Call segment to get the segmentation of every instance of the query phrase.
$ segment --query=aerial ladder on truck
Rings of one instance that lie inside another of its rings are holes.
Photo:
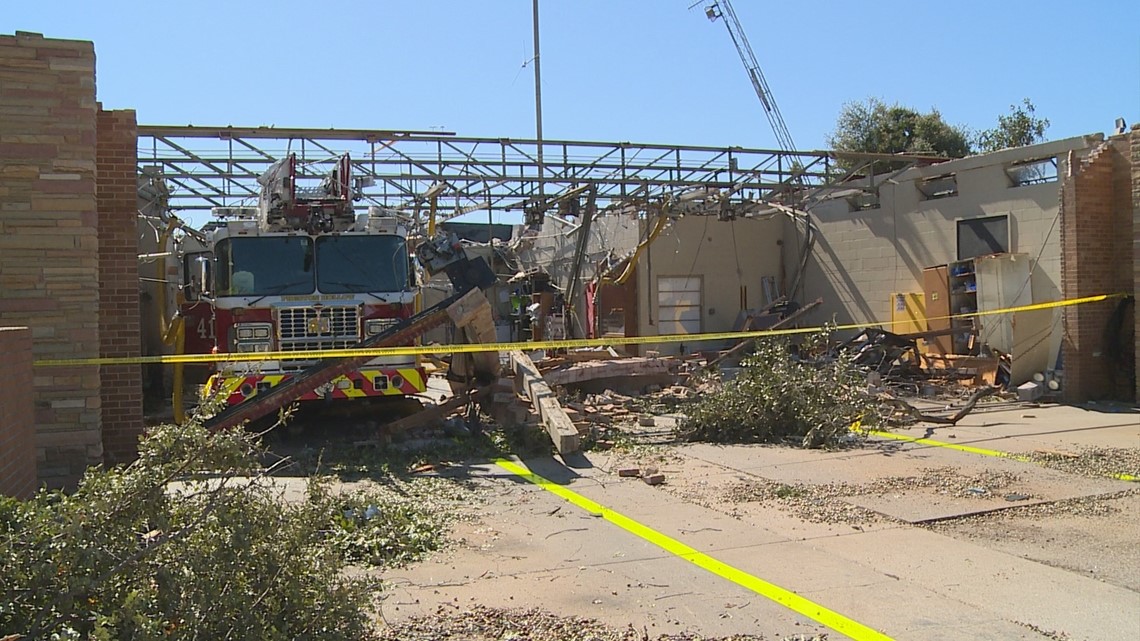
[[[785,152],[796,152],[795,145],[771,90],[730,0],[713,0],[705,6],[705,15],[711,22],[722,19],[766,115],[781,150]],[[771,203],[773,207],[789,215],[798,224],[802,224],[804,229],[804,242],[801,252],[802,260],[793,282],[785,294],[789,299],[793,298],[799,289],[815,239],[814,227],[808,214],[800,210],[794,194],[792,200],[782,205]],[[806,184],[800,165],[793,162],[791,179],[784,181],[786,187],[795,186],[801,195]]]
[[[718,19],[722,19],[748,74],[756,94],[764,109],[781,150],[790,152],[796,150],[792,138],[745,33],[730,0],[714,0],[704,8],[709,21],[714,22]]]

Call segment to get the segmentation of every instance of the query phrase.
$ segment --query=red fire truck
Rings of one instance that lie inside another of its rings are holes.
[[[273,164],[260,178],[261,196],[257,207],[215,208],[216,221],[205,226],[199,247],[184,246],[182,262],[185,283],[181,308],[185,334],[185,353],[297,352],[297,358],[251,362],[217,362],[206,389],[223,395],[232,406],[284,382],[318,361],[321,350],[351,348],[363,339],[382,332],[414,314],[417,294],[406,238],[408,231],[394,211],[371,206],[366,214],[356,214],[350,158],[341,156],[334,170],[316,187],[297,186],[298,164],[294,154]],[[426,376],[415,356],[378,357],[302,396],[301,400],[389,397],[419,393],[426,389]]]

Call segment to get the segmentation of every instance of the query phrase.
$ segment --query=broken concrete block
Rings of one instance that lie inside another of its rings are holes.
[[[654,486],[664,483],[665,479],[665,475],[660,473],[655,474],[647,475],[642,476],[642,480],[649,485]]]
[[[1022,384],[1017,387],[1018,401],[1033,401],[1042,397],[1044,393],[1044,387],[1039,383],[1031,381]]]
[[[655,417],[647,415],[639,418],[638,422],[640,426],[649,427],[655,426]]]
[[[618,477],[636,477],[640,476],[640,469],[636,467],[631,467],[629,468],[620,468],[618,471]]]

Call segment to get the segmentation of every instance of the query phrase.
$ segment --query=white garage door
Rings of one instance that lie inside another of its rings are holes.
[[[671,334],[696,334],[701,332],[702,286],[702,277],[658,277],[657,285],[658,295],[658,333],[662,335]]]

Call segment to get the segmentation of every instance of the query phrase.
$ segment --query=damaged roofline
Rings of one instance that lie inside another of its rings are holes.
[[[1063,155],[1070,151],[1094,148],[1105,140],[1104,133],[1093,133],[1085,135],[1078,136],[1021,147],[1003,149],[998,151],[969,156],[964,158],[947,160],[935,165],[908,168],[893,178],[898,182],[926,178],[1000,164]]]

